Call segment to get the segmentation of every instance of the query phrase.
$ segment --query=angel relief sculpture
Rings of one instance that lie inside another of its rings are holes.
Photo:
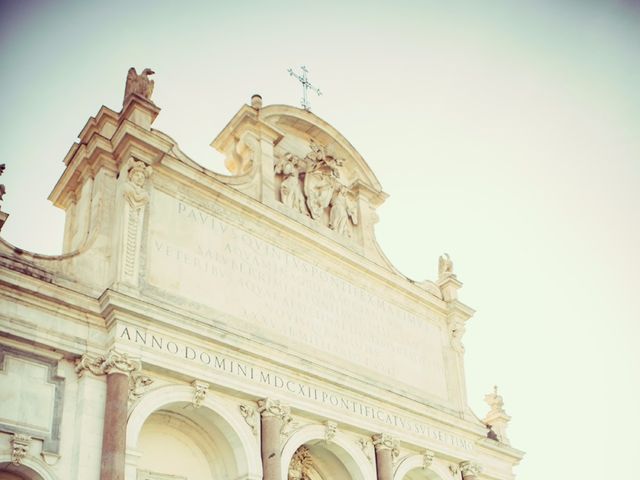
[[[307,214],[304,197],[300,186],[299,177],[300,159],[290,153],[286,153],[278,162],[275,167],[275,171],[283,176],[280,188],[281,201],[286,205],[306,215]]]
[[[324,211],[329,205],[333,196],[334,190],[339,186],[337,179],[340,177],[338,167],[343,166],[343,161],[331,155],[327,155],[323,147],[311,141],[310,146],[311,150],[305,157],[308,166],[304,181],[304,191],[307,201],[307,205],[311,214],[312,218],[317,219],[321,217]]]
[[[349,196],[349,189],[340,182],[340,169],[345,161],[327,153],[325,148],[312,140],[309,145],[310,150],[303,159],[288,152],[276,160],[275,173],[283,176],[280,187],[280,200],[286,205],[306,215],[310,215],[314,220],[323,220],[326,209],[330,207],[328,227],[343,235],[349,235],[349,219],[355,226],[357,222],[356,209]],[[302,189],[300,180],[303,176]]]
[[[348,197],[348,189],[341,185],[338,189],[331,202],[331,206],[329,223],[329,227],[342,235],[351,236],[348,228],[349,218],[354,225],[357,225],[357,219],[355,206]]]

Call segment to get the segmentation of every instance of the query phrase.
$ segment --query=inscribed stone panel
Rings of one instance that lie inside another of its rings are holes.
[[[286,342],[292,349],[304,354],[315,352],[317,358],[331,357],[353,365],[352,371],[366,375],[375,374],[442,398],[446,398],[445,370],[441,344],[442,333],[436,325],[372,293],[246,231],[221,220],[219,216],[195,207],[156,190],[152,199],[146,258],[148,284],[167,292],[213,308],[238,319],[253,333]]]

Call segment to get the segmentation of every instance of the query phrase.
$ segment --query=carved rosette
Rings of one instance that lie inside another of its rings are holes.
[[[427,449],[423,453],[423,469],[427,469],[428,468],[432,465],[435,458],[435,452],[432,451]]]
[[[12,453],[11,451],[11,462],[17,466],[21,465],[23,460],[27,454],[31,444],[32,439],[29,435],[17,433],[11,438]]]
[[[325,424],[325,442],[327,443],[331,443],[335,437],[337,430],[338,425],[336,422],[330,421],[326,421]]]
[[[243,417],[245,421],[250,427],[254,436],[257,436],[259,431],[259,417],[258,412],[255,408],[245,404],[240,404],[239,406],[240,412]]]
[[[472,479],[477,477],[481,472],[481,467],[476,463],[469,461],[464,461],[460,463],[460,470],[462,473],[463,480],[468,478]]]
[[[397,440],[390,435],[385,433],[378,434],[374,434],[372,437],[373,445],[376,451],[387,449],[391,450],[392,458],[396,459],[399,455],[399,449]]]
[[[208,383],[196,380],[191,383],[194,388],[194,395],[192,403],[195,408],[200,408],[205,398],[208,391],[210,385]]]

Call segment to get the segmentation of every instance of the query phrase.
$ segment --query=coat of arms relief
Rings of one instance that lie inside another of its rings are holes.
[[[311,140],[309,144],[309,150],[303,158],[288,151],[277,157],[274,165],[276,176],[280,178],[279,198],[282,203],[298,212],[324,224],[341,235],[350,236],[354,225],[358,224],[357,210],[353,190],[345,184],[341,176],[341,171],[345,160],[328,153],[325,147]]]

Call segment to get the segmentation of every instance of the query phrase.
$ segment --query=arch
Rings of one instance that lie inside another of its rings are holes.
[[[302,131],[312,131],[321,132],[329,139],[343,150],[345,154],[353,160],[360,174],[360,178],[374,190],[378,192],[382,190],[381,184],[365,160],[355,148],[340,132],[327,122],[311,112],[287,105],[277,104],[272,104],[261,109],[260,114],[261,118],[268,124],[276,128],[285,124]]]
[[[257,439],[253,434],[242,418],[239,411],[235,412],[226,406],[209,391],[197,412],[198,419],[207,424],[220,433],[226,441],[226,456],[234,466],[237,473],[235,477],[239,480],[262,480],[262,472],[261,457]],[[185,385],[176,386],[170,385],[149,391],[130,411],[127,425],[126,438],[127,467],[125,478],[130,479],[135,479],[135,470],[139,459],[141,455],[137,450],[140,434],[146,421],[155,413],[161,410],[176,406],[180,408],[192,404],[194,392],[193,387]]]
[[[35,457],[29,455],[22,459],[20,467],[16,467],[11,464],[11,456],[9,452],[5,454],[0,454],[0,474],[5,467],[9,467],[6,471],[13,474],[17,474],[28,480],[59,480],[58,478],[43,461]]]
[[[397,466],[394,473],[394,480],[403,480],[412,470],[419,469],[423,470],[425,473],[425,478],[429,480],[443,480],[450,477],[450,472],[444,467],[437,463],[436,459],[428,468],[424,468],[424,459],[423,455],[413,454],[402,459]]]
[[[357,445],[357,443],[338,430],[331,442],[327,442],[323,444],[323,448],[329,451],[338,458],[350,475],[353,480],[376,480],[376,473],[372,463]],[[281,458],[282,480],[286,480],[291,459],[298,448],[304,444],[325,442],[325,436],[326,428],[322,425],[308,425],[294,432],[287,440],[283,446],[281,452]]]

